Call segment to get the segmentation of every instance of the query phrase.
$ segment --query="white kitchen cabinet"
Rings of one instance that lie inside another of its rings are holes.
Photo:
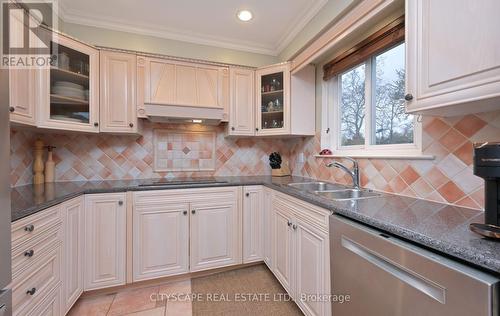
[[[271,270],[287,291],[295,300],[305,315],[331,315],[331,302],[325,301],[318,301],[317,298],[323,295],[328,296],[330,292],[329,240],[328,223],[329,212],[304,202],[283,194],[275,194],[273,200],[273,224],[271,233],[272,237],[273,250],[271,260]],[[316,297],[307,297],[307,295],[319,295]]]
[[[139,62],[140,72],[144,71],[143,84],[138,84],[145,89],[140,94],[144,96],[144,103],[149,104],[172,105],[217,108],[224,108],[224,97],[227,92],[223,91],[224,87],[224,78],[228,72],[228,67],[214,66],[206,64],[184,62],[158,58],[142,57],[138,57],[142,60]]]
[[[214,198],[191,203],[190,248],[190,269],[192,272],[238,264],[242,264],[241,241],[241,219],[237,200],[218,200]]]
[[[329,293],[328,288],[330,284],[330,277],[328,272],[330,268],[328,264],[327,256],[329,256],[329,241],[328,234],[316,228],[301,220],[296,220],[292,226],[295,236],[295,272],[295,287],[297,295],[296,300],[297,304],[304,310],[306,315],[329,315],[331,309],[327,306],[331,302],[321,302],[316,298]],[[311,299],[302,299],[301,294],[310,295],[319,295],[315,298]]]
[[[273,195],[273,190],[265,187],[263,189],[263,242],[264,240],[263,251],[264,261],[269,268],[272,269],[272,259],[271,261],[273,249],[272,234],[271,235],[273,224],[272,208],[272,204],[274,193]]]
[[[84,264],[84,231],[85,227],[84,216],[84,197],[79,197],[62,204],[61,208],[63,220],[63,262],[62,285],[62,304],[61,308],[65,313],[70,309],[83,292]]]
[[[255,135],[256,126],[255,125],[255,104],[254,100],[255,86],[255,71],[252,69],[248,69],[235,67],[231,67],[230,70],[230,117],[228,127],[227,134],[231,136],[251,136]]]
[[[36,126],[36,110],[37,98],[36,91],[40,77],[37,69],[9,69],[9,100],[10,122],[25,125]]]
[[[126,194],[124,193],[107,193],[105,194],[91,194],[85,196],[85,245],[84,249],[85,257],[84,290],[90,290],[126,284]]]
[[[38,122],[37,127],[52,129],[99,133],[99,53],[98,49],[71,38],[65,36],[56,32],[43,32],[44,36],[50,36],[50,44],[51,54],[58,55],[57,61],[49,68],[40,70],[39,90],[37,89]]]
[[[263,260],[264,240],[264,194],[262,186],[247,186],[243,188],[243,207],[242,211],[243,217],[243,263],[249,263]]]
[[[282,63],[280,64],[259,68],[255,72],[255,110],[256,116],[255,120],[256,130],[255,135],[259,136],[282,135],[311,136],[315,135],[315,70],[314,66],[308,66],[292,75],[290,69],[291,63]]]
[[[454,116],[500,109],[500,41],[496,40],[498,38],[500,2],[496,0],[473,1],[463,0],[443,0],[439,1],[425,0],[418,1],[406,0],[406,54],[407,64],[406,68],[407,78],[406,85],[407,101],[406,106],[407,112],[446,116]]]
[[[293,297],[294,293],[293,284],[293,265],[292,261],[294,257],[293,236],[291,228],[292,222],[292,214],[282,205],[277,203],[273,203],[273,221],[272,238],[273,244],[272,269],[274,274],[288,293]]]
[[[133,54],[102,50],[100,53],[100,132],[125,133],[138,133],[138,125],[136,105],[136,55]]]
[[[157,204],[152,201],[148,202],[141,198],[142,194],[136,194],[134,200],[135,204],[133,218],[133,282],[137,281],[185,273],[189,273],[189,203],[180,201],[179,202],[159,203]],[[168,194],[167,190],[164,194]]]

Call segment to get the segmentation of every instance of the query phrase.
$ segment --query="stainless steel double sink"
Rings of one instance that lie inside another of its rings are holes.
[[[302,183],[289,183],[288,186],[295,188],[302,191],[310,192],[329,199],[338,201],[355,200],[379,197],[383,194],[374,191],[365,189],[361,189],[349,188],[342,185],[324,182],[304,182]]]

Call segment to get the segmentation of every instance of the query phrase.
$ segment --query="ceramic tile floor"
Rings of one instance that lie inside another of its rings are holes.
[[[302,314],[296,305],[292,301],[244,303],[228,302],[207,302],[193,303],[188,300],[179,301],[166,299],[166,295],[170,294],[180,295],[177,297],[182,298],[182,294],[201,293],[205,295],[209,293],[228,293],[225,295],[233,295],[238,292],[249,292],[277,294],[285,294],[284,290],[264,264],[211,275],[189,280],[171,282],[154,286],[149,285],[146,287],[120,290],[115,293],[81,297],[67,315],[74,316],[126,315],[131,316],[167,316],[236,315],[240,316],[247,315],[285,315],[289,316]]]

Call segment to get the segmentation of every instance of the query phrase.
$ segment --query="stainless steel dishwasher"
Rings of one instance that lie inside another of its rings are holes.
[[[394,315],[436,315],[443,316],[450,315],[499,316],[499,279],[495,277],[426,250],[397,238],[387,236],[378,231],[336,215],[330,217],[331,277],[333,298],[343,295],[342,303],[334,301],[331,313],[336,316],[367,315],[389,316]]]

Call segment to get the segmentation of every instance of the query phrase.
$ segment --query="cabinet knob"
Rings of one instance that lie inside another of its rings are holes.
[[[34,254],[34,250],[32,249],[28,251],[26,251],[24,252],[24,256],[28,257],[32,257]]]
[[[36,290],[36,288],[32,288],[32,289],[27,290],[26,294],[31,295],[31,296],[35,294]]]
[[[187,211],[183,211],[183,215],[187,215],[188,212]]]
[[[406,94],[404,98],[405,98],[406,101],[410,101],[413,100],[413,95],[411,94]]]
[[[293,230],[296,230],[297,229],[297,225],[295,224],[292,226]]]
[[[246,193],[245,196],[248,197],[250,196],[250,193]]]
[[[192,210],[191,213],[194,214],[196,213],[196,210]]]
[[[231,127],[231,130],[234,131],[235,129],[235,127]]]
[[[133,123],[129,123],[129,127],[132,128],[134,127],[134,124]]]
[[[255,128],[255,131],[258,131],[259,129],[260,128]]]
[[[24,227],[24,229],[25,231],[29,232],[33,232],[35,227],[33,227],[35,226],[31,224]]]
[[[289,228],[292,224],[291,221],[288,221],[287,224]]]
[[[98,127],[99,125],[99,123],[98,122],[94,122],[94,127]]]
[[[11,106],[10,105],[9,110],[12,114],[15,110],[15,107]]]
[[[124,204],[123,201],[118,201],[118,205],[121,206]]]

